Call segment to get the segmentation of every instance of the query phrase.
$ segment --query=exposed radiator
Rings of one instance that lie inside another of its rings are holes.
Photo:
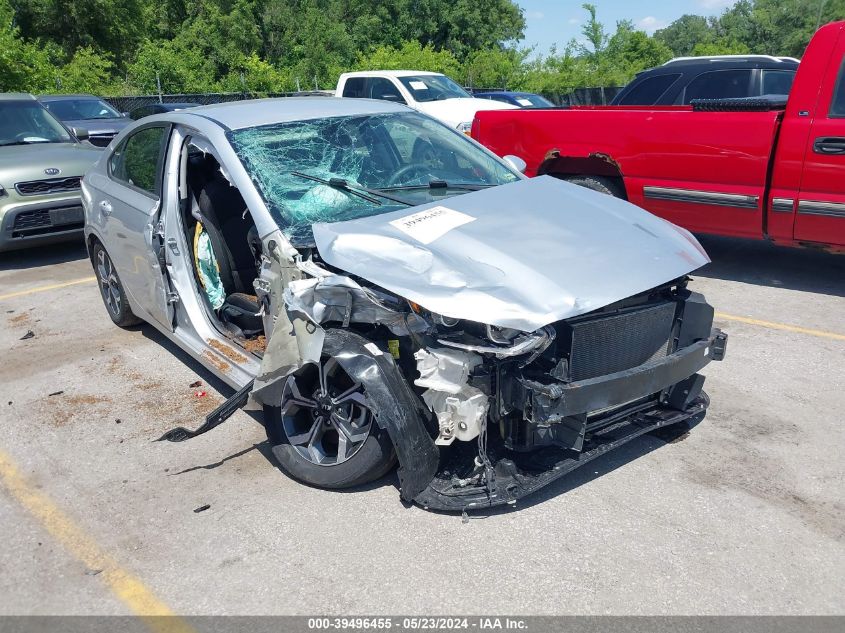
[[[568,324],[571,332],[570,379],[576,381],[601,376],[636,367],[650,360],[666,356],[669,350],[676,306],[675,302],[668,301],[659,304],[627,311],[619,314]]]

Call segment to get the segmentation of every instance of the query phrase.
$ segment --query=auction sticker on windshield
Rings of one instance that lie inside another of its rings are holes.
[[[426,90],[429,88],[428,87],[424,82],[420,81],[410,81],[410,86],[415,90]]]
[[[428,244],[456,228],[475,220],[476,218],[458,211],[441,206],[436,206],[423,211],[391,221],[391,225],[423,244]]]

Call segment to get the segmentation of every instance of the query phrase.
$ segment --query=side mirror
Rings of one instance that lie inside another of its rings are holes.
[[[125,118],[129,118],[129,113],[128,111],[126,112],[121,112],[121,116]]]
[[[524,173],[527,167],[527,163],[519,157],[514,155],[507,155],[502,158],[507,163],[513,168],[521,173]]]
[[[89,137],[89,133],[87,129],[76,127],[70,127],[71,131],[76,138],[81,141],[87,140]]]

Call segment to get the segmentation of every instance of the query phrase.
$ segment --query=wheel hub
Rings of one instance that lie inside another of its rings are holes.
[[[350,378],[334,359],[328,358],[316,368],[316,377],[311,370],[287,377],[282,402],[282,414],[283,428],[290,444],[302,457],[315,464],[331,466],[342,463],[353,456],[363,445],[369,435],[373,418],[361,385]],[[310,393],[310,398],[301,394]]]

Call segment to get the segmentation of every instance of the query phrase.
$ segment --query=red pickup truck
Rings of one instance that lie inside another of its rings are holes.
[[[845,26],[845,21],[828,24],[817,31],[807,48],[786,103],[766,99],[699,102],[691,106],[665,107],[580,107],[564,109],[482,111],[477,114],[472,127],[472,136],[500,156],[513,155],[525,160],[527,176],[548,174],[625,198],[655,214],[695,232],[772,240],[782,244],[820,247],[845,252]]]

